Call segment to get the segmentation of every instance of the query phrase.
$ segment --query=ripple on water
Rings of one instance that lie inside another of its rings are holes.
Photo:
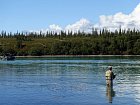
[[[8,105],[10,103],[17,105],[21,103],[24,105],[28,104],[32,105],[37,104],[35,105],[43,104],[43,105],[47,103],[51,105],[56,105],[58,104],[63,105],[68,104],[75,105],[73,104],[80,105],[94,105],[99,104],[104,105],[108,104],[112,97],[112,104],[117,105],[135,105],[140,104],[140,63],[138,58],[136,59],[126,58],[124,59],[108,57],[84,58],[68,58],[59,59],[61,58],[49,59],[18,59],[14,61],[0,61],[0,91],[1,89],[0,100],[1,98],[0,104]],[[109,65],[112,65],[114,73],[117,74],[116,78],[114,81],[113,94],[115,95],[111,96],[110,91],[107,90],[105,82],[105,77],[104,75],[106,70]]]

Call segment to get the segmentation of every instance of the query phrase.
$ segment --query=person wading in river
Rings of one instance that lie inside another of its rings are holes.
[[[113,74],[115,73],[112,72],[112,66],[109,66],[108,69],[105,74],[106,78],[106,82],[107,86],[111,86],[112,88],[113,84],[113,79],[117,76]]]

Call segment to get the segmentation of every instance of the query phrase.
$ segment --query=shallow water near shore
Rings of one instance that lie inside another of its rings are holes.
[[[96,57],[63,57],[29,58],[18,58],[14,61],[0,61],[0,105],[110,105],[111,102],[114,105],[136,105],[140,104],[140,57],[119,57],[107,56],[105,57],[100,56]],[[108,65],[112,65],[114,73],[117,75],[114,81],[114,85],[112,89],[106,87],[104,74],[107,69]]]

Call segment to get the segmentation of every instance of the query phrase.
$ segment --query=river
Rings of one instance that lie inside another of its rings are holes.
[[[135,56],[131,57],[126,57],[128,56],[122,57],[120,56],[116,57],[112,56],[108,57],[99,56],[97,57],[57,57],[35,58],[18,58],[14,61],[0,61],[0,105],[110,105],[111,102],[114,105],[140,105],[140,57]],[[114,81],[114,85],[111,89],[106,87],[105,78],[105,72],[110,64],[113,68],[113,72],[117,75]]]

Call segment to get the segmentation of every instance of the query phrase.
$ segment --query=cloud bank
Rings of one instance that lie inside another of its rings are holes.
[[[104,15],[100,16],[100,20],[99,23],[95,24],[94,27],[103,28],[105,27],[112,30],[117,29],[121,27],[123,29],[129,29],[127,28],[134,29],[132,28],[140,29],[140,4],[138,4],[136,8],[129,14],[127,15],[128,14],[124,14],[121,12],[117,13],[114,15],[106,16]]]
[[[112,31],[113,31],[120,28],[125,29],[135,29],[133,28],[140,30],[140,3],[139,3],[130,14],[125,14],[121,12],[117,13],[113,15],[108,15],[110,16],[103,15],[99,17],[99,22],[95,24],[94,24],[90,21],[84,18],[83,18],[76,22],[72,24],[70,24],[66,26],[63,28],[60,26],[55,24],[51,25],[46,29],[44,30],[40,30],[43,32],[52,31],[56,32],[60,32],[61,30],[66,31],[70,31],[75,32],[79,31],[84,32],[82,31],[87,32],[91,32],[91,28],[95,28],[99,29],[106,28]]]
[[[89,29],[92,27],[92,23],[88,20],[83,18],[78,21],[76,23],[67,25],[64,30],[67,31],[78,32],[79,31],[84,32],[82,31],[86,32],[90,32],[88,31],[92,29]]]

